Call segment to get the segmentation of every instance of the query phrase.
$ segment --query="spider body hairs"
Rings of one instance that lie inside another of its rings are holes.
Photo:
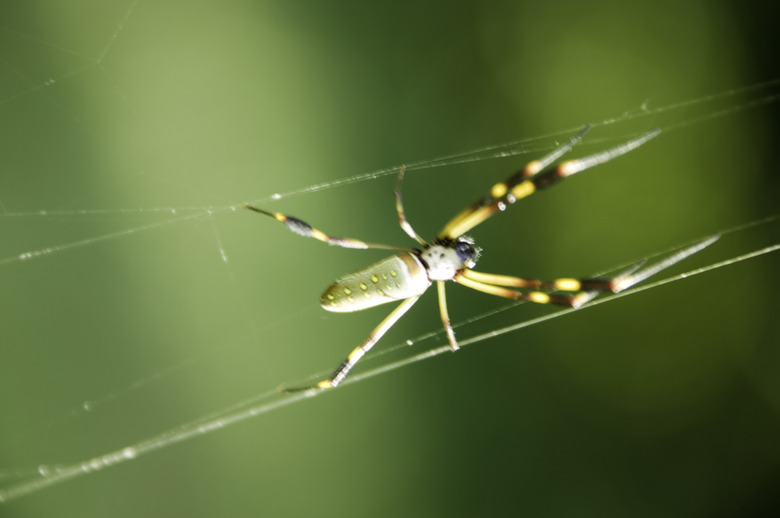
[[[481,251],[465,233],[517,201],[539,190],[554,185],[568,177],[632,151],[658,135],[661,130],[654,130],[613,148],[586,157],[552,164],[579,142],[591,126],[586,126],[578,134],[543,157],[528,163],[523,169],[493,186],[488,194],[452,218],[430,244],[416,233],[406,219],[401,198],[401,187],[406,167],[400,168],[394,194],[399,224],[406,234],[419,244],[420,248],[405,248],[328,235],[299,219],[274,212],[268,212],[244,203],[244,207],[282,222],[293,233],[345,248],[395,250],[399,252],[363,269],[340,277],[321,295],[320,302],[324,309],[334,312],[352,312],[391,302],[402,301],[339,366],[329,378],[310,386],[278,389],[281,393],[334,388],[343,381],[358,362],[373,346],[411,307],[435,281],[437,287],[441,319],[452,350],[457,350],[458,346],[448,313],[444,282],[451,281],[485,293],[505,298],[577,308],[603,292],[619,292],[676,263],[714,242],[717,237],[707,239],[669,257],[657,265],[642,269],[643,261],[614,278],[583,279],[563,278],[546,281],[473,271]]]

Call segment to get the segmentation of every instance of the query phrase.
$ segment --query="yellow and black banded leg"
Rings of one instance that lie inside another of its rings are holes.
[[[514,175],[503,183],[511,186],[515,185],[521,181],[536,175],[548,167],[562,156],[571,150],[576,144],[580,142],[586,133],[593,127],[588,124],[567,142],[561,145],[540,159],[533,160],[527,164],[522,170]]]
[[[480,209],[491,206],[506,194],[507,189],[537,174],[573,148],[592,127],[587,125],[576,135],[567,142],[558,147],[540,159],[534,160],[525,165],[523,169],[513,175],[503,182],[498,184],[494,185],[489,194],[471,205],[452,218],[440,235],[444,238],[448,227],[455,227],[461,221]],[[453,238],[458,236],[451,235]]]
[[[539,161],[531,161],[523,171],[514,175],[505,181],[494,185],[488,195],[459,214],[447,223],[437,237],[439,239],[454,239],[480,224],[497,212],[504,211],[509,205],[538,191],[551,186],[577,173],[614,159],[635,149],[659,134],[661,130],[655,130],[611,149],[579,159],[568,160],[549,170],[544,170],[550,162],[569,150],[581,137],[588,128],[577,136]]]
[[[645,260],[638,262],[612,278],[597,278],[585,279],[561,278],[550,281],[543,281],[503,275],[478,272],[473,270],[465,269],[457,273],[453,280],[467,287],[493,295],[516,300],[525,300],[536,303],[562,305],[577,308],[604,292],[619,293],[674,265],[707,247],[719,239],[719,235],[714,235],[676,252],[646,267]],[[548,293],[548,291],[572,292],[570,294]],[[532,290],[523,292],[511,288],[528,289]]]
[[[411,307],[420,297],[419,295],[405,300],[390,313],[370,334],[366,341],[350,353],[346,360],[342,362],[339,366],[328,379],[321,381],[312,386],[289,388],[282,388],[276,389],[280,392],[297,392],[315,389],[326,389],[335,387],[343,381],[358,362],[379,340]]]
[[[455,282],[476,290],[493,295],[516,300],[524,300],[536,303],[560,305],[576,308],[591,300],[601,292],[606,291],[612,291],[614,287],[614,281],[609,279],[597,279],[581,280],[570,278],[562,278],[551,281],[542,281],[502,275],[484,273],[466,269],[458,273],[454,278]],[[573,292],[573,294],[551,294],[541,290],[555,290]],[[512,288],[529,288],[533,291],[522,292]]]
[[[336,237],[330,236],[299,219],[276,212],[269,212],[244,203],[242,207],[273,218],[280,222],[284,223],[288,230],[300,236],[313,238],[333,246],[356,249],[376,249],[399,250],[408,250],[407,248],[375,243],[370,243],[351,238]]]

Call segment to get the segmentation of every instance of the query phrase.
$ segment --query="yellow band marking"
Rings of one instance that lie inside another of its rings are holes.
[[[550,296],[545,293],[541,292],[531,292],[527,294],[529,299],[530,300],[537,303],[543,303],[545,304],[550,302]]]
[[[365,352],[362,347],[357,347],[351,352],[347,358],[347,361],[352,364],[353,364],[359,360],[365,353]]]
[[[513,188],[511,192],[513,196],[518,199],[528,196],[535,191],[535,187],[532,181],[527,180],[520,183]]]
[[[584,169],[582,160],[576,159],[561,163],[558,167],[558,175],[561,177],[567,177],[577,173]]]
[[[581,284],[578,280],[570,278],[562,278],[554,281],[555,288],[560,290],[567,291],[579,291],[581,288]]]
[[[325,242],[327,242],[329,238],[328,237],[327,235],[320,231],[316,229],[312,229],[312,237],[313,237],[318,240]]]
[[[506,184],[502,183],[498,183],[493,186],[491,190],[491,196],[494,198],[498,198],[502,197],[506,194],[507,190]]]
[[[542,168],[541,162],[537,160],[533,160],[527,164],[524,170],[525,176],[532,176],[538,173]]]

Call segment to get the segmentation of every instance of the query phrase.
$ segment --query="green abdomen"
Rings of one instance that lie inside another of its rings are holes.
[[[417,257],[410,253],[402,253],[382,260],[356,272],[348,274],[338,279],[321,295],[320,302],[324,309],[336,312],[352,312],[394,301],[406,299],[423,293],[431,284],[424,267]]]

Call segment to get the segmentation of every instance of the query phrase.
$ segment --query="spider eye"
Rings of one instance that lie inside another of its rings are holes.
[[[480,253],[480,249],[474,246],[474,243],[472,239],[467,237],[459,237],[455,244],[454,249],[463,265],[471,269],[475,265]]]

